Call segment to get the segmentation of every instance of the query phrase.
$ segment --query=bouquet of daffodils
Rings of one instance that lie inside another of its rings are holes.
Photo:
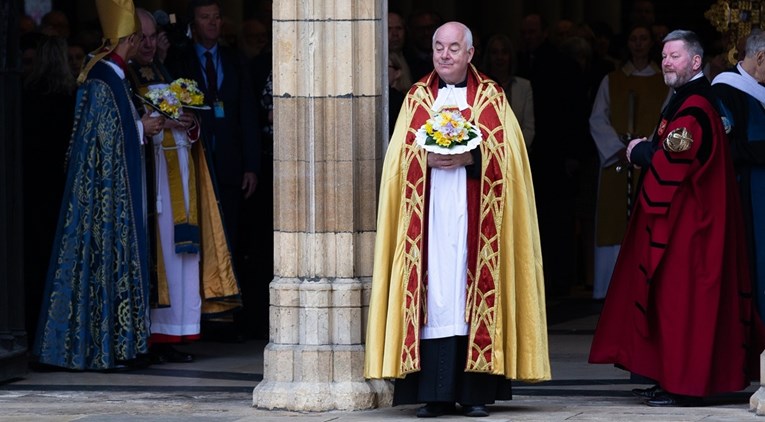
[[[196,81],[190,79],[180,78],[172,82],[169,87],[169,90],[173,92],[180,101],[183,106],[190,107],[198,107],[204,105],[204,95],[197,85]]]
[[[176,95],[166,87],[157,87],[149,89],[145,97],[149,104],[162,113],[171,118],[176,119],[180,116],[182,106]]]
[[[170,118],[176,119],[180,116],[183,107],[205,109],[209,107],[204,106],[204,95],[199,89],[195,81],[189,79],[179,78],[168,85],[164,84],[155,86],[149,89],[147,93],[143,99],[154,108]]]
[[[479,145],[482,137],[479,130],[463,117],[459,110],[442,110],[431,117],[425,123],[416,133],[416,142],[428,151],[443,154],[459,154],[473,149]]]

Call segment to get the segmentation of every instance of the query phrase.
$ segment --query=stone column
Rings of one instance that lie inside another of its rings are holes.
[[[760,355],[760,386],[756,392],[751,395],[750,399],[750,410],[754,412],[758,416],[765,416],[765,350]]]
[[[388,85],[383,76],[384,0],[307,0],[273,2],[274,50],[274,267],[275,277],[270,286],[270,341],[264,352],[264,379],[253,391],[253,406],[266,409],[286,409],[296,411],[359,410],[376,407],[391,402],[390,384],[381,381],[369,382],[363,378],[364,334],[373,261],[376,209],[376,176],[382,153],[382,89]]]

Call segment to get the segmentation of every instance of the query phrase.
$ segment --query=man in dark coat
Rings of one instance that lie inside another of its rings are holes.
[[[761,318],[765,315],[765,223],[765,161],[765,86],[761,85],[765,80],[765,32],[756,29],[747,39],[745,58],[733,68],[718,75],[712,82],[712,91],[716,97],[730,143],[731,153],[739,184],[745,221],[753,287],[757,293],[755,297],[758,313]]]
[[[251,80],[251,72],[244,54],[219,42],[223,25],[221,3],[217,0],[191,0],[188,4],[188,15],[193,41],[179,51],[169,52],[166,65],[171,75],[196,80],[204,93],[209,110],[201,110],[199,114],[203,140],[206,146],[216,191],[222,210],[224,227],[234,261],[234,267],[238,278],[241,273],[241,256],[239,233],[243,232],[240,222],[244,199],[251,197],[256,190],[261,159],[261,137],[255,104],[255,97]],[[244,322],[235,312],[234,317],[236,323],[233,327],[228,324],[202,331],[226,340],[244,341]],[[222,322],[230,320],[227,315]]]
[[[218,44],[222,28],[221,6],[217,0],[191,0],[189,4],[189,16],[194,42],[186,46],[182,52],[176,52],[168,57],[167,67],[171,75],[196,80],[203,91],[210,110],[200,110],[202,134],[211,153],[215,183],[221,203],[225,228],[233,251],[236,249],[240,210],[242,200],[252,195],[257,187],[257,175],[260,165],[260,136],[255,111],[254,99],[250,76],[245,57],[234,49]]]

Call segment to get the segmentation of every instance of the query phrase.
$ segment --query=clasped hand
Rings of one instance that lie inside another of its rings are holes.
[[[448,155],[429,152],[428,155],[428,166],[433,168],[448,169],[453,169],[467,166],[473,164],[472,154],[469,152],[465,152],[460,154]]]
[[[145,113],[141,118],[141,120],[144,130],[146,136],[152,137],[159,133],[164,127],[166,119],[162,115],[153,116],[149,113]]]
[[[181,115],[175,120],[168,119],[165,124],[165,128],[176,129],[180,129],[184,130],[190,128],[194,124],[195,118],[193,113],[184,113],[179,114]]]

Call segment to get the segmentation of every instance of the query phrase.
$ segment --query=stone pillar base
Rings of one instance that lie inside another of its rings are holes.
[[[337,382],[281,382],[264,380],[256,386],[253,392],[253,407],[271,410],[277,409],[293,411],[314,412],[319,412],[335,410],[342,410],[346,411],[361,410],[390,406],[392,402],[393,387],[391,382],[380,380]]]
[[[765,351],[763,351],[760,356],[760,382],[761,386],[750,398],[750,410],[755,412],[759,416],[765,415],[765,386],[765,364]]]
[[[750,410],[755,412],[759,416],[765,415],[765,388],[761,387],[750,397]]]

